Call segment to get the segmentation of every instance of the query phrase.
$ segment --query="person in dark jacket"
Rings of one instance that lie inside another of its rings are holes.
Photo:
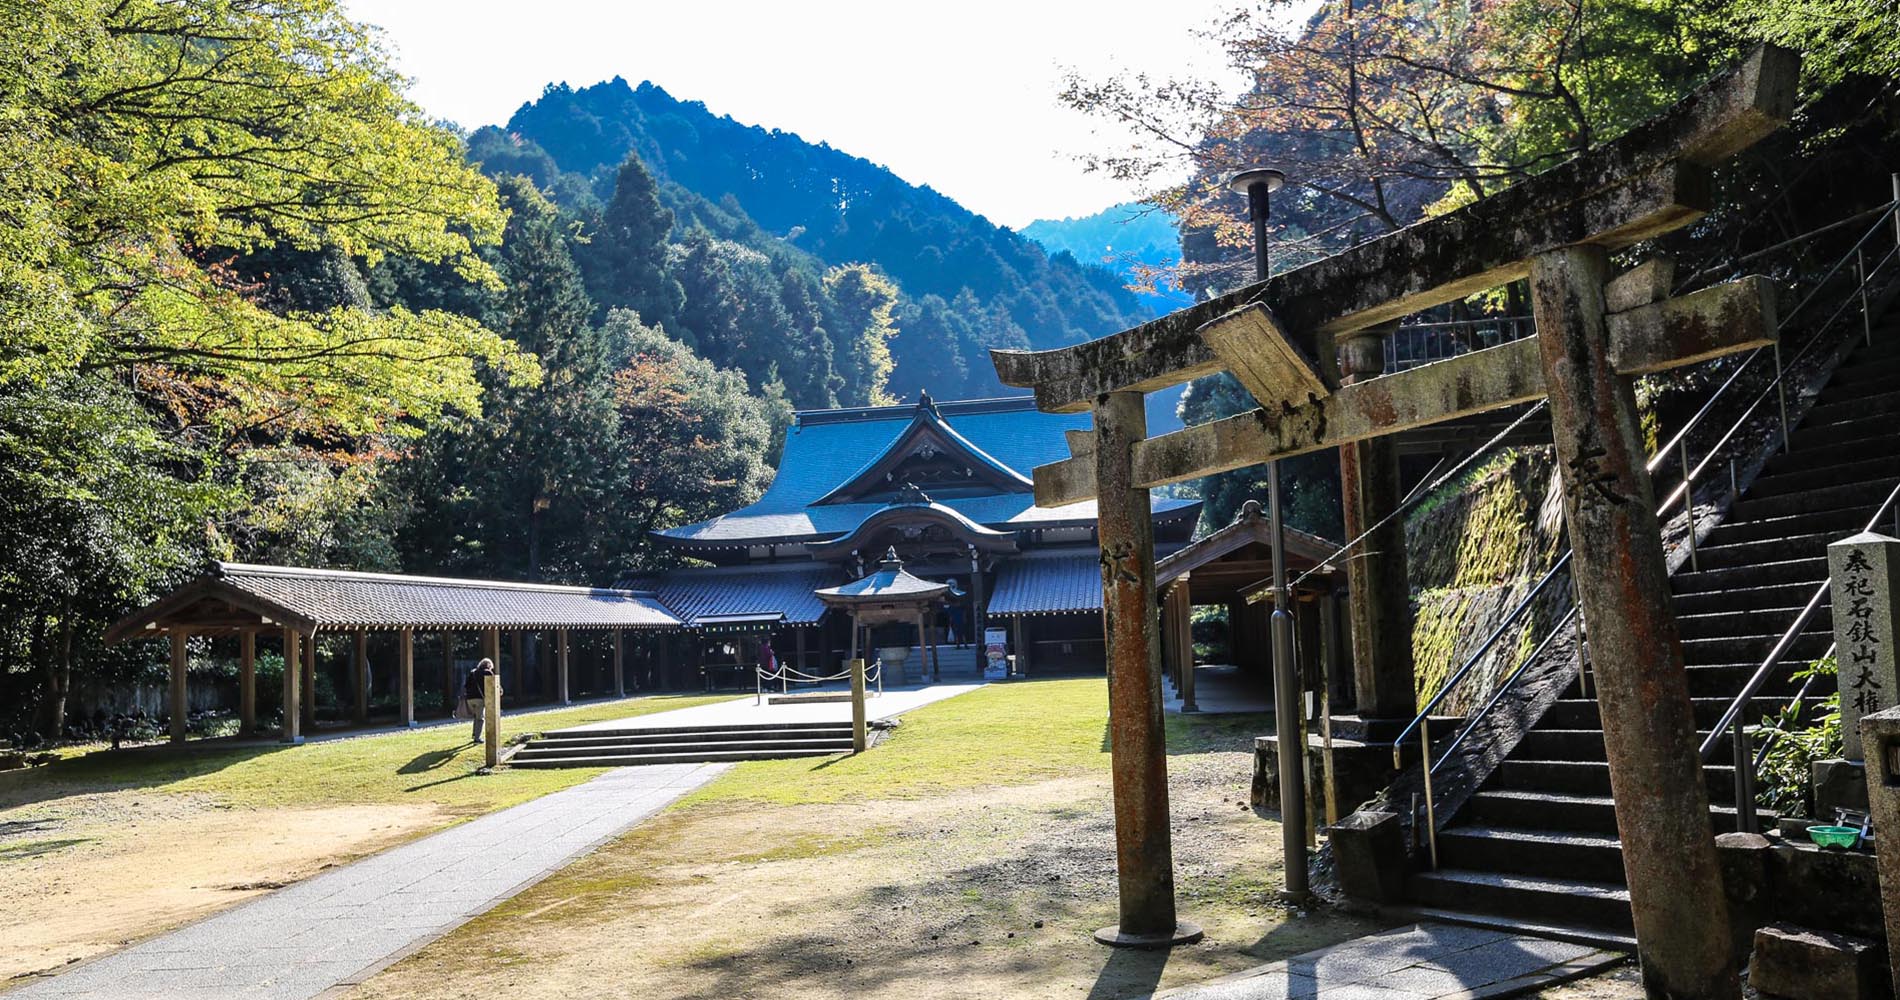
[[[465,682],[464,698],[473,721],[472,726],[472,742],[478,743],[482,742],[485,714],[486,677],[497,675],[498,671],[493,660],[484,657],[469,673]]]

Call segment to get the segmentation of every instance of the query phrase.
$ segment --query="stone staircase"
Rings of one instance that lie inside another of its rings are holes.
[[[534,768],[623,766],[651,764],[736,761],[825,756],[852,751],[852,733],[850,724],[814,722],[692,727],[559,730],[533,738],[508,761],[511,767]]]
[[[936,647],[940,671],[939,678],[944,682],[974,682],[982,679],[983,648],[975,644],[960,646],[941,644]],[[912,646],[906,657],[901,679],[895,671],[885,677],[886,684],[918,684],[931,682],[932,678],[928,650]]]
[[[1696,719],[1704,738],[1827,575],[1825,545],[1858,531],[1900,478],[1900,330],[1890,325],[1848,356],[1791,437],[1788,453],[1773,456],[1726,517],[1700,544],[1696,570],[1684,565],[1671,578]],[[1575,682],[1532,729],[1439,836],[1439,869],[1412,875],[1407,887],[1417,915],[1540,929],[1549,935],[1631,945],[1632,924],[1597,703]],[[1821,656],[1831,643],[1831,618],[1823,606],[1784,658],[1782,670],[1749,705],[1747,723],[1783,709],[1797,689],[1792,669]],[[1733,770],[1725,751],[1705,770],[1716,832],[1735,829]],[[1827,691],[1811,689],[1811,708]]]

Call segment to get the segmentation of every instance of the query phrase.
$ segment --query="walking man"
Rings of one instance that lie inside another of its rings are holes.
[[[491,659],[483,658],[469,673],[465,682],[464,699],[473,720],[471,742],[479,744],[482,740],[485,714],[485,677],[497,675],[496,665]]]

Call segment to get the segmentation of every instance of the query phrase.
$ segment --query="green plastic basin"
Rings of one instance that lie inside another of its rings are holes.
[[[1815,844],[1824,848],[1852,848],[1858,843],[1860,833],[1859,828],[1849,826],[1815,825],[1807,828],[1807,833]]]

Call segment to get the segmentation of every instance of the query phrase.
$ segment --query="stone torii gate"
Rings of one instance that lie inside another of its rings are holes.
[[[1094,414],[1094,431],[1070,435],[1072,457],[1034,470],[1036,502],[1043,507],[1098,499],[1108,658],[1121,923],[1106,936],[1157,945],[1183,936],[1175,911],[1159,684],[1149,488],[1545,398],[1549,400],[1580,602],[1590,633],[1614,797],[1646,989],[1653,998],[1733,998],[1737,985],[1689,693],[1630,377],[1774,343],[1773,286],[1754,276],[1672,299],[1668,262],[1655,260],[1612,276],[1608,254],[1692,223],[1711,207],[1711,168],[1780,127],[1791,114],[1800,60],[1790,52],[1766,46],[1662,113],[1611,142],[1470,206],[1109,337],[1053,351],[991,353],[1003,383],[1034,389],[1040,409]],[[1538,336],[1383,377],[1342,380],[1335,345],[1406,315],[1528,276]],[[1262,405],[1251,412],[1147,438],[1142,395],[1221,370],[1232,371]]]

